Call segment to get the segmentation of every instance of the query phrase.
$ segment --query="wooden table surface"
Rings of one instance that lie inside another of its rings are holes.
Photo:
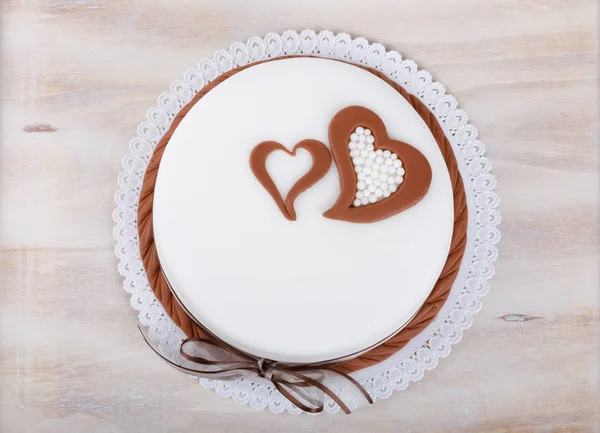
[[[1,432],[316,432],[469,432],[592,432],[598,429],[599,308],[598,297],[598,135],[597,12],[595,0],[396,0],[336,2],[316,0],[288,2],[260,1],[6,0],[2,2],[2,90],[0,174],[1,310]],[[241,407],[206,390],[151,355],[136,331],[136,319],[116,269],[111,213],[119,166],[138,125],[161,92],[199,59],[248,36],[305,27],[349,32],[394,48],[426,68],[456,96],[489,147],[501,199],[503,241],[495,279],[473,326],[448,358],[409,389],[350,416],[278,416]]]

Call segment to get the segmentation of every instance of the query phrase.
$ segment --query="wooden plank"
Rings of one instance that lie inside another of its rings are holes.
[[[469,1],[391,1],[305,2],[185,1],[181,2],[94,0],[68,1],[12,0],[2,3],[2,95],[0,159],[0,333],[2,378],[0,430],[4,432],[191,432],[195,431],[334,432],[462,431],[484,432],[594,432],[598,425],[598,194],[598,133],[597,8],[594,0],[527,2],[507,0]],[[219,397],[150,356],[135,327],[136,317],[122,288],[112,250],[112,200],[121,161],[138,124],[163,90],[202,57],[253,35],[304,27],[350,32],[393,47],[432,72],[469,113],[492,157],[502,199],[503,237],[496,277],[471,330],[447,359],[412,387],[351,416],[294,417],[257,413]]]

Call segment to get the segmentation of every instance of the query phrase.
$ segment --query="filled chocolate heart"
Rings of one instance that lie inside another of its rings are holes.
[[[272,197],[282,213],[286,218],[292,221],[296,221],[296,213],[294,207],[295,199],[304,191],[309,188],[325,176],[331,165],[331,156],[328,149],[322,142],[315,140],[302,140],[294,146],[293,150],[289,151],[286,147],[277,142],[271,141],[265,141],[258,144],[252,151],[250,157],[250,166],[253,173],[258,180]],[[305,149],[311,154],[312,160],[312,165],[308,172],[301,177],[292,187],[284,200],[275,183],[266,168],[266,161],[268,156],[273,152],[279,150],[283,151],[292,156],[295,156],[298,149]]]
[[[369,223],[379,221],[392,216],[417,204],[425,195],[429,189],[432,177],[432,170],[425,156],[415,148],[407,143],[390,139],[384,124],[378,115],[364,107],[351,106],[343,109],[336,114],[329,125],[329,137],[332,154],[338,169],[340,182],[340,194],[333,207],[323,214],[327,218],[357,223]]]

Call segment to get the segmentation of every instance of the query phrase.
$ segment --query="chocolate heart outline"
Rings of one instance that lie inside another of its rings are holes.
[[[281,144],[274,141],[264,141],[256,145],[253,149],[250,155],[250,168],[257,179],[274,200],[282,213],[289,221],[296,221],[296,213],[294,207],[294,203],[297,197],[303,192],[311,187],[325,176],[331,167],[331,155],[328,148],[321,141],[310,139],[306,139],[297,143],[291,151]],[[273,152],[279,150],[283,151],[291,156],[295,156],[298,149],[305,149],[310,153],[312,160],[312,165],[308,172],[301,177],[290,189],[284,202],[281,193],[266,168],[266,161],[268,156]]]
[[[380,117],[372,111],[364,107],[358,106],[350,106],[341,110],[334,116],[329,125],[329,140],[334,160],[338,170],[340,182],[340,194],[332,207],[322,215],[326,218],[356,223],[372,223],[391,217],[417,204],[427,193],[431,184],[432,174],[431,166],[423,154],[414,147],[406,143],[390,138],[384,123]],[[353,207],[356,191],[357,177],[348,147],[350,136],[358,126],[370,129],[375,139],[376,149],[385,149],[397,154],[402,163],[405,170],[404,181],[391,196],[375,203],[357,207]]]

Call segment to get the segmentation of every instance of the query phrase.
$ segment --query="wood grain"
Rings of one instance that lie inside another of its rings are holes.
[[[598,430],[598,315],[598,135],[597,6],[594,0],[463,0],[336,2],[311,0],[296,2],[226,0],[222,1],[7,0],[2,3],[2,88],[0,182],[1,397],[0,432],[230,432],[234,431],[345,432],[592,432]],[[205,390],[148,353],[135,328],[136,317],[121,286],[112,249],[112,199],[122,159],[137,126],[158,95],[200,58],[255,34],[307,27],[350,32],[395,48],[433,73],[459,100],[487,144],[499,182],[503,213],[501,254],[490,292],[466,337],[437,368],[407,390],[349,416],[293,417],[254,412]]]

